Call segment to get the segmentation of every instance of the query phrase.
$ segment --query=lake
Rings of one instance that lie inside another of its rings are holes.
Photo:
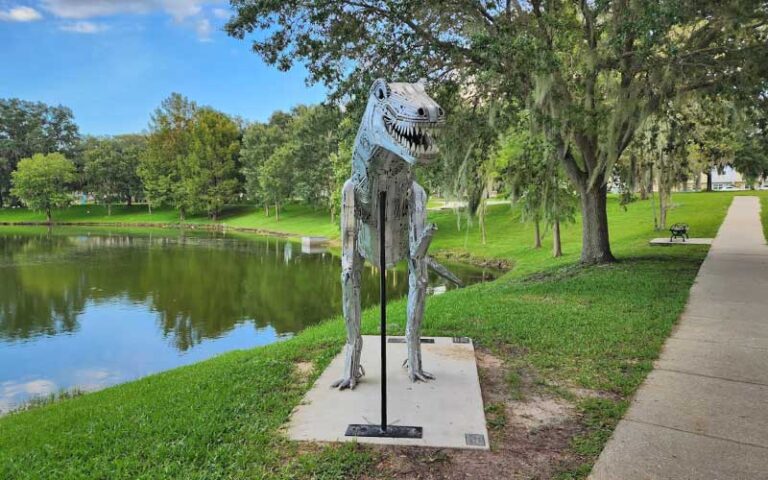
[[[91,391],[197,361],[231,350],[250,348],[275,342],[341,312],[340,259],[330,252],[303,253],[301,245],[284,239],[224,233],[156,230],[120,230],[103,228],[28,228],[0,227],[0,415],[33,398],[73,389]],[[364,270],[362,294],[364,307],[378,303],[378,274],[369,266]],[[466,284],[492,279],[497,272],[467,266],[447,264]],[[388,275],[388,293],[391,299],[407,294],[407,270],[401,266]],[[434,275],[430,278],[430,291],[441,292],[452,287]]]

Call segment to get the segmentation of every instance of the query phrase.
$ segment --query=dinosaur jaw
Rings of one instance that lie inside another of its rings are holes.
[[[384,123],[388,134],[394,142],[408,152],[412,160],[407,158],[406,161],[410,160],[414,163],[420,161],[426,161],[436,157],[439,152],[437,144],[437,139],[440,123],[395,119],[384,117]]]

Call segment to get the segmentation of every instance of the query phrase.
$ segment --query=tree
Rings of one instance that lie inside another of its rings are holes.
[[[234,199],[239,187],[237,160],[240,148],[240,130],[237,124],[227,116],[210,108],[203,108],[196,111],[190,129],[190,138],[189,153],[181,174],[182,182],[185,186],[185,193],[190,196],[185,203],[191,206],[194,211],[204,210],[216,222],[223,207]]]
[[[690,119],[690,129],[689,133],[690,143],[688,151],[689,162],[693,175],[704,173],[707,179],[706,190],[712,192],[712,174],[713,170],[721,171],[726,166],[733,163],[736,155],[736,149],[738,130],[737,109],[733,102],[718,95],[696,96],[690,99],[681,109],[681,113]]]
[[[553,257],[562,257],[561,225],[565,223],[571,223],[575,222],[575,215],[577,210],[578,198],[569,182],[565,179],[560,166],[556,164],[551,164],[552,171],[545,186],[544,203],[543,207],[547,223],[553,228]]]
[[[293,126],[293,118],[290,114],[278,111],[272,114],[267,123],[255,123],[249,126],[244,133],[241,151],[242,173],[245,180],[245,188],[247,196],[251,200],[264,205],[267,216],[269,215],[269,205],[272,199],[269,191],[264,190],[261,178],[262,167],[277,149],[286,143]],[[288,177],[284,180],[291,181],[291,171],[286,171]]]
[[[479,98],[465,97],[455,86],[449,85],[438,90],[435,95],[447,113],[447,120],[438,137],[439,147],[441,152],[440,161],[419,170],[420,177],[427,177],[427,184],[435,186],[447,197],[466,202],[467,208],[463,210],[469,223],[473,216],[477,217],[483,245],[488,240],[485,225],[486,202],[501,175],[497,159],[493,154],[496,150],[500,135],[509,124],[512,110],[500,102],[482,102]],[[461,211],[457,211],[457,222],[461,223]]]
[[[514,200],[520,205],[523,219],[533,221],[535,228],[534,248],[541,248],[541,235],[540,224],[543,219],[552,228],[553,236],[553,256],[558,257],[562,255],[561,224],[575,221],[576,198],[572,188],[564,179],[562,169],[555,155],[556,149],[548,141],[541,128],[535,125],[527,112],[522,112],[519,123],[510,129],[502,139],[497,154],[497,163],[507,171],[505,177]]]
[[[130,205],[133,198],[141,194],[142,188],[141,181],[137,173],[138,165],[146,147],[146,138],[141,135],[125,135],[115,137],[90,139],[85,144],[83,156],[86,190],[95,196],[97,202],[107,204],[108,215],[111,215],[111,207],[114,202],[125,201]]]
[[[322,105],[300,106],[293,110],[293,123],[290,135],[295,141],[297,147],[294,162],[294,191],[297,196],[310,205],[321,205],[332,212],[333,208],[332,191],[342,187],[335,182],[333,161],[338,153],[339,147],[339,136],[341,113],[336,106]]]
[[[276,220],[279,221],[280,208],[291,195],[293,191],[294,184],[293,180],[294,162],[296,155],[297,147],[295,143],[291,142],[286,142],[275,150],[259,167],[258,174],[260,188],[263,193],[265,202],[272,203],[275,208]]]
[[[189,207],[188,201],[190,197],[186,193],[181,176],[184,163],[189,154],[189,130],[198,105],[177,93],[172,93],[153,113],[150,123],[150,132],[146,152],[141,158],[138,173],[144,187],[144,191],[150,212],[153,206],[171,205],[178,210],[182,222]]]
[[[370,81],[371,76],[417,79],[421,76],[455,82],[472,94],[518,101],[553,126],[550,142],[559,150],[558,157],[580,196],[582,215],[582,263],[612,262],[606,209],[607,175],[630,143],[642,120],[656,111],[663,102],[684,92],[710,89],[735,93],[765,91],[768,64],[766,44],[768,9],[749,0],[681,0],[662,2],[639,0],[600,1],[532,0],[459,0],[454,2],[369,0],[309,1],[234,0],[235,15],[224,28],[238,39],[257,31],[252,49],[269,63],[287,71],[296,61],[306,63],[310,81],[325,82],[340,95]]]
[[[540,224],[544,214],[545,186],[550,169],[548,164],[551,157],[546,151],[547,147],[546,141],[540,136],[532,135],[528,129],[522,129],[517,131],[512,131],[503,143],[499,154],[505,161],[507,165],[509,186],[514,202],[520,206],[522,214],[521,218],[525,221],[531,221],[534,225],[534,249],[542,247]]]
[[[11,194],[19,198],[30,209],[45,212],[48,224],[52,224],[52,209],[65,207],[70,204],[72,197],[69,184],[75,180],[75,168],[72,162],[59,153],[50,154],[36,154],[30,158],[25,158],[19,161],[17,168],[12,174],[12,185]]]
[[[72,111],[64,106],[50,106],[43,103],[25,101],[17,99],[0,99],[0,208],[7,202],[7,195],[11,186],[11,174],[20,159],[31,157],[38,152],[44,154],[58,152],[70,158],[75,157],[79,143],[78,128],[74,121]]]

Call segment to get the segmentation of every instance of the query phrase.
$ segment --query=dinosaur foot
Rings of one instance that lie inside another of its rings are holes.
[[[354,375],[347,373],[341,378],[331,384],[331,388],[337,388],[340,390],[348,389],[353,390],[356,386],[360,378],[365,375],[364,369],[360,365],[358,373]]]
[[[357,383],[357,379],[353,377],[344,377],[332,383],[331,386],[333,388],[337,388],[340,390],[348,389],[353,390]]]
[[[415,383],[419,381],[423,382],[427,382],[436,379],[434,375],[428,372],[421,370],[413,371],[409,372],[409,377],[411,381]]]
[[[409,377],[412,382],[427,382],[436,378],[434,375],[419,368],[414,369],[410,368],[407,358],[403,363],[404,367],[408,368],[408,373]]]

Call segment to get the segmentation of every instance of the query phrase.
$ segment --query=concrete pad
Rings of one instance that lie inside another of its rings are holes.
[[[616,429],[610,442],[600,456],[592,473],[589,478],[593,480],[749,480],[765,478],[768,471],[768,450],[757,446],[747,445],[637,422],[622,421]]]
[[[684,315],[682,321],[672,337],[677,339],[702,341],[738,345],[751,348],[761,348],[768,349],[768,317],[757,315],[765,315],[765,310],[761,310],[752,316],[739,314],[738,318],[724,319]]]
[[[490,449],[473,343],[454,343],[453,338],[431,337],[435,343],[422,343],[423,368],[436,376],[435,380],[425,383],[411,383],[402,364],[407,355],[406,343],[387,343],[388,417],[391,424],[423,427],[423,439],[405,439],[346,437],[345,432],[349,424],[378,424],[380,417],[380,343],[379,336],[364,336],[361,363],[367,372],[354,390],[337,391],[329,386],[341,375],[344,363],[343,354],[338,355],[324,372],[294,412],[287,427],[287,435],[291,440],[332,442],[339,441],[355,441],[363,443],[422,446],[447,448]],[[403,337],[388,337],[389,341]]]
[[[756,383],[768,386],[768,347],[755,349],[731,343],[721,343],[672,337],[668,340],[664,351],[654,367],[659,369],[675,371],[721,378],[736,381]]]
[[[663,238],[656,238],[652,239],[649,243],[653,246],[688,245],[711,245],[714,240],[711,238],[688,238],[685,242],[681,239],[676,239],[672,240],[668,237]]]
[[[707,377],[660,370],[654,370],[638,392],[625,418],[675,429],[768,448],[768,417],[765,406],[768,405],[768,386],[737,382]]]

